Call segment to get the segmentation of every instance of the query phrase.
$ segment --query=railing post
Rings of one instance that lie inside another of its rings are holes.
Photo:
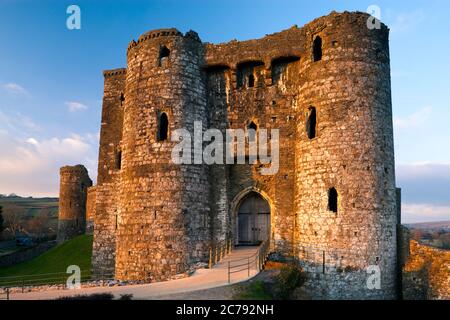
[[[229,284],[231,280],[230,279],[230,261],[228,261],[228,282]]]
[[[212,247],[210,247],[209,258],[209,263],[208,265],[210,270],[212,267]]]
[[[323,274],[325,274],[325,251],[323,251]]]
[[[217,263],[218,259],[217,261],[217,257],[218,249],[216,244],[215,251],[215,257],[214,260],[216,265]]]
[[[9,288],[10,287],[6,288],[6,292],[7,300],[9,300],[9,294],[10,296]]]
[[[22,293],[24,293],[24,289],[25,281],[24,277],[22,277]]]

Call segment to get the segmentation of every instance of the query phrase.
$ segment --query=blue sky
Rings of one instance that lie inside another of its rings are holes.
[[[166,27],[175,27],[184,32],[192,29],[198,32],[203,41],[218,42],[256,38],[288,28],[295,24],[301,26],[315,18],[335,11],[366,11],[371,4],[381,8],[381,20],[391,28],[391,63],[397,173],[397,185],[403,188],[403,218],[404,222],[450,220],[450,110],[449,106],[450,48],[450,36],[449,1],[362,1],[326,0],[306,1],[205,1],[44,1],[0,0],[0,151],[0,193],[13,193],[38,196],[58,194],[58,167],[67,164],[84,163],[94,177],[96,172],[103,81],[102,70],[126,66],[126,48],[129,42],[148,30]],[[67,30],[66,25],[66,9],[71,3],[81,7],[81,30]]]

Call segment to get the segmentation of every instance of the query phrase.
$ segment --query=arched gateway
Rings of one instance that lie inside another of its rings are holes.
[[[255,192],[251,192],[243,199],[239,205],[237,213],[237,222],[238,244],[241,245],[253,245],[258,244],[268,239],[270,235],[270,207],[268,202],[259,194]]]

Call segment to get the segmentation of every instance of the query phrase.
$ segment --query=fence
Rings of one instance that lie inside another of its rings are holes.
[[[227,237],[227,238],[210,247],[208,268],[209,266],[210,270],[214,265],[221,261],[224,257],[232,251],[233,247],[232,243],[232,239]]]
[[[54,286],[62,285],[65,289],[67,286],[67,281],[70,276],[72,276],[72,273],[58,272],[60,273],[52,273],[29,275],[27,275],[0,277],[0,300],[4,299],[9,300],[11,294],[19,292],[24,293],[27,288],[32,287],[49,285]],[[93,278],[89,272],[83,272],[82,270],[80,277],[80,284],[92,281],[97,281],[101,282],[114,280],[114,274],[106,274]]]
[[[259,246],[257,252],[250,256],[238,259],[228,261],[228,283],[231,283],[231,274],[247,271],[248,277],[250,277],[250,271],[253,266],[257,271],[261,271],[263,269],[269,254],[270,244],[269,240],[266,240]]]

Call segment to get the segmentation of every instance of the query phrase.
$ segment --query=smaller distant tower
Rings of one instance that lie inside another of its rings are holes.
[[[78,165],[74,166],[65,166],[60,169],[60,186],[59,207],[58,228],[57,241],[62,242],[68,240],[79,234],[84,234],[86,229],[86,214],[87,192],[88,188],[92,186],[92,181],[89,177],[87,169],[82,165]]]

